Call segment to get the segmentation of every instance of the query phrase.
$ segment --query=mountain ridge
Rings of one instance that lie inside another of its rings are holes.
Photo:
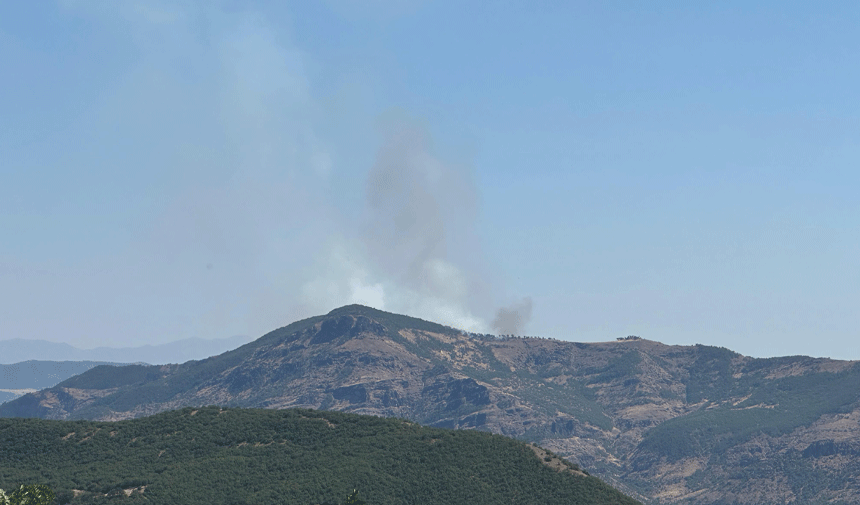
[[[360,306],[347,306],[284,326],[230,352],[181,365],[98,367],[46,390],[0,405],[0,416],[111,420],[130,419],[182,407],[212,404],[276,409],[300,407],[404,418],[438,427],[483,430],[536,442],[568,458],[636,498],[657,503],[819,503],[850,503],[860,501],[860,491],[844,484],[860,476],[860,407],[860,367],[857,362],[804,357],[749,358],[724,348],[705,346],[672,346],[645,339],[591,343],[471,334],[431,322]]]
[[[122,365],[127,363],[91,361],[51,361],[30,360],[12,364],[0,364],[0,404],[25,394],[54,386],[64,380],[100,365]]]

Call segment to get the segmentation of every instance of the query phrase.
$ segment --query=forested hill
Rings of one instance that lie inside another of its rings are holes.
[[[482,430],[535,442],[575,462],[627,494],[644,501],[698,505],[860,503],[860,385],[860,363],[799,356],[764,359],[746,357],[727,349],[703,345],[671,346],[639,337],[595,343],[568,342],[542,338],[467,334],[439,324],[353,304],[276,330],[237,349],[199,361],[160,366],[96,367],[45,390],[34,392],[0,405],[0,416],[68,420],[120,421],[180,408],[210,405],[266,409],[307,408],[400,418],[435,427]]]
[[[409,504],[599,504],[631,505],[638,503],[554,455],[532,445],[490,433],[424,427],[406,420],[299,409],[275,410],[204,408],[187,408],[140,419],[116,422],[52,421],[33,419],[0,419],[0,489],[10,489],[22,483],[45,483],[58,493],[57,503],[93,503],[167,505],[224,504],[302,504],[337,502],[356,488],[368,505]]]

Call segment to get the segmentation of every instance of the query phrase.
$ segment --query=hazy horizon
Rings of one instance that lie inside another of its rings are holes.
[[[669,344],[722,346],[749,356],[807,355],[859,360],[860,252],[860,116],[856,90],[860,88],[860,5],[700,4],[682,6],[568,3],[551,6],[414,1],[208,2],[158,0],[99,3],[61,0],[0,5],[0,64],[8,71],[0,83],[0,322],[0,339],[49,339],[82,348],[154,345],[190,338],[259,337],[268,331],[349,303],[359,303],[472,331],[537,335],[571,341],[605,341],[632,334]]]
[[[45,361],[68,362],[95,361],[121,363],[145,363],[153,365],[172,363],[184,363],[191,360],[199,360],[233,350],[254,340],[243,335],[219,339],[209,339],[191,338],[157,344],[145,344],[141,346],[103,346],[91,348],[80,348],[67,343],[47,340],[7,339],[0,340],[0,364],[8,365],[30,361]]]

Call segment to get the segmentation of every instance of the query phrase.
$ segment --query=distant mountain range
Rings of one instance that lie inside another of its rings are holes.
[[[97,366],[104,365],[124,365],[129,363],[121,363],[90,361],[44,361],[31,360],[13,364],[0,364],[0,404],[35,391],[51,387],[73,376],[77,375]]]
[[[68,344],[39,340],[12,339],[0,341],[0,364],[12,364],[31,360],[44,361],[98,361],[124,363],[139,363],[158,364],[179,363],[207,358],[233,349],[251,340],[244,336],[235,336],[230,338],[209,340],[197,338],[189,338],[164,344],[122,348],[102,347],[91,349],[79,349]]]
[[[470,334],[427,321],[353,305],[283,327],[234,350],[201,361],[159,366],[96,367],[55,386],[0,405],[0,416],[63,419],[118,420],[136,418],[182,407],[213,405],[277,409],[299,407],[404,418],[439,427],[484,430],[539,443],[643,501],[657,503],[714,504],[855,504],[860,501],[860,363],[798,356],[766,359],[749,358],[723,348],[704,346],[670,346],[644,339],[591,343]]]

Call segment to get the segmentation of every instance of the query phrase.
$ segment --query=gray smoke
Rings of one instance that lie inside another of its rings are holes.
[[[434,182],[432,160],[427,154],[426,135],[414,128],[407,127],[392,133],[378,153],[376,162],[369,172],[366,189],[367,203],[370,210],[371,222],[364,239],[373,255],[401,280],[413,285],[420,280],[422,267],[432,258],[446,258],[445,227],[437,185],[441,182],[457,182],[451,173],[438,174]]]
[[[124,347],[194,336],[259,335],[295,320],[318,315],[345,304],[359,303],[484,333],[496,308],[493,293],[504,292],[480,248],[480,235],[475,232],[478,198],[467,157],[447,149],[437,153],[427,132],[417,121],[400,116],[383,118],[380,148],[371,165],[363,162],[365,151],[351,146],[373,142],[365,128],[371,123],[362,92],[331,107],[317,101],[311,69],[319,67],[305,51],[290,42],[290,33],[263,12],[223,10],[219,3],[152,2],[72,3],[79,14],[120,28],[122,43],[134,45],[142,56],[130,69],[131,78],[117,80],[97,102],[80,140],[94,143],[81,152],[99,152],[102,141],[119,145],[129,138],[145,138],[131,149],[112,150],[95,161],[106,166],[128,164],[128,170],[166,186],[141,193],[142,201],[159,202],[136,228],[130,243],[108,256],[81,254],[76,268],[27,274],[27,296],[0,288],[0,298],[17,316],[2,326],[9,333],[33,338],[75,330],[68,340],[84,347],[108,346],[119,333],[125,336]],[[342,184],[368,169],[366,184],[354,189],[360,198],[345,194]],[[129,310],[126,298],[115,295],[134,286],[136,310]],[[25,261],[0,270],[29,272],[32,266]],[[125,232],[108,240],[129,241]],[[26,304],[32,298],[45,303]]]
[[[493,329],[499,334],[508,335],[521,335],[524,328],[531,318],[533,303],[531,297],[526,297],[521,301],[506,307],[500,308],[497,312],[492,324]]]
[[[301,286],[301,296],[308,316],[348,303],[359,303],[394,312],[403,313],[471,331],[489,331],[486,322],[475,314],[481,302],[488,304],[487,290],[481,290],[483,274],[471,264],[481,258],[474,226],[478,199],[468,166],[441,160],[434,151],[428,132],[415,121],[401,115],[394,117],[390,115],[382,119],[382,143],[368,172],[364,188],[365,207],[358,233],[352,231],[331,237],[329,251],[313,269],[315,275]]]
[[[468,241],[461,237],[473,234],[471,228],[474,220],[478,197],[466,170],[441,161],[432,154],[429,136],[424,129],[407,120],[397,119],[389,125],[385,140],[367,177],[366,193],[369,216],[366,232],[362,238],[374,264],[396,283],[402,287],[450,301],[465,295],[467,280],[463,270],[452,258],[452,249],[468,247]]]
[[[412,120],[397,117],[387,123],[383,143],[369,172],[366,183],[367,222],[361,238],[371,269],[381,275],[376,277],[385,287],[371,293],[378,293],[386,308],[461,328],[476,331],[489,331],[486,321],[474,315],[492,307],[491,291],[487,289],[492,273],[482,269],[480,246],[474,227],[479,201],[468,167],[442,161],[435,155],[429,134]],[[527,297],[520,303],[499,310],[492,326],[504,333],[519,333],[531,317],[532,301]]]

